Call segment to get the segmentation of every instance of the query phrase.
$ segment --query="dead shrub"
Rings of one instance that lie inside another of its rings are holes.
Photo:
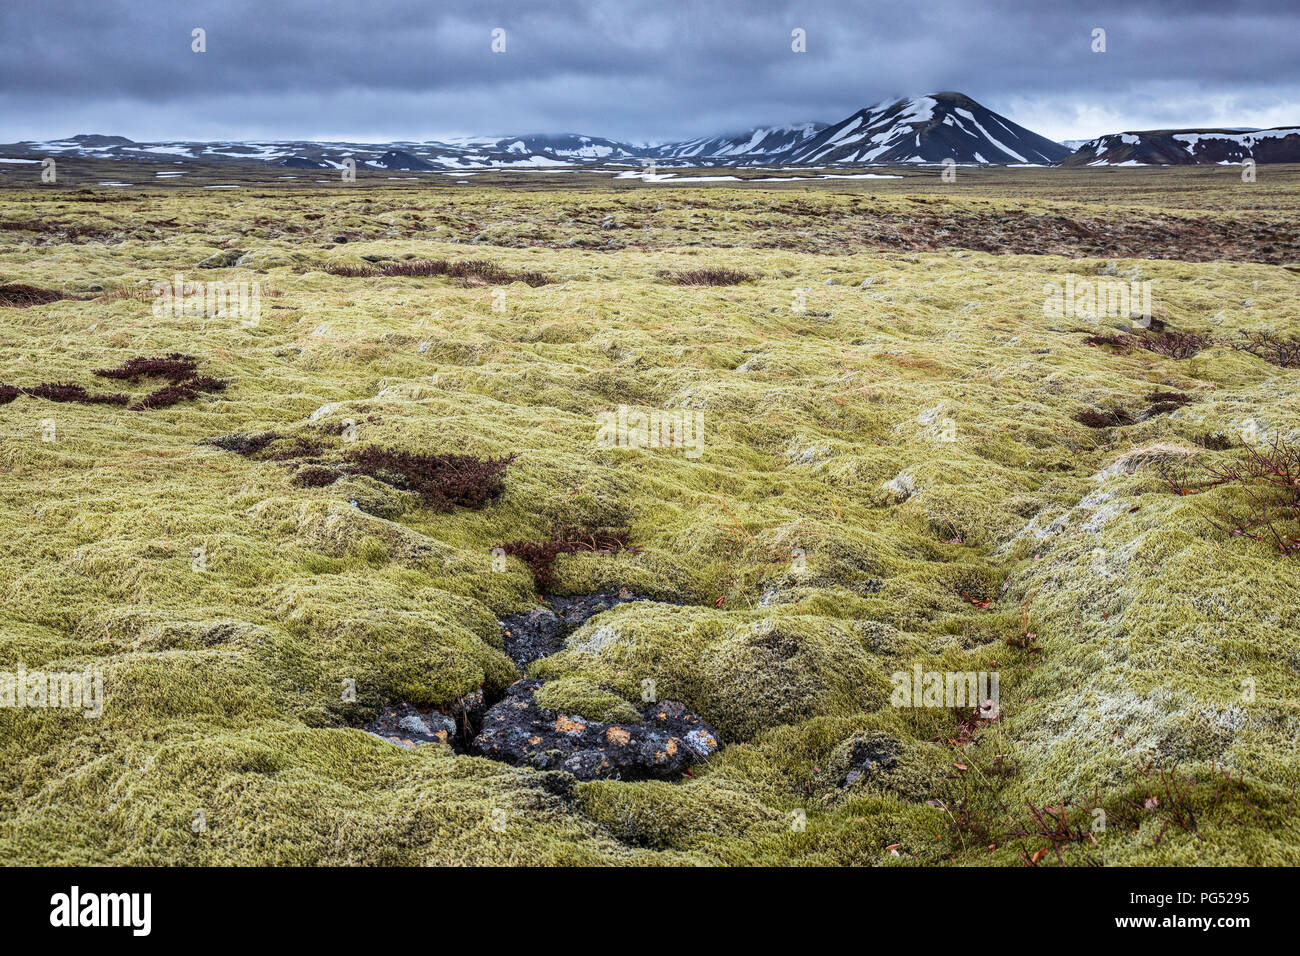
[[[1211,486],[1228,485],[1238,489],[1247,497],[1244,506],[1234,509],[1220,509],[1211,523],[1220,530],[1233,535],[1273,543],[1281,554],[1292,555],[1300,553],[1300,445],[1293,444],[1276,435],[1269,443],[1259,446],[1243,441],[1240,446],[1242,454],[1236,461],[1207,468]]]
[[[1199,481],[1187,467],[1170,465],[1160,468],[1160,476],[1175,494],[1192,495],[1217,487],[1232,487],[1245,499],[1243,504],[1217,508],[1208,523],[1226,534],[1271,543],[1285,556],[1300,554],[1300,447],[1277,435],[1267,444],[1256,445],[1243,441],[1236,446],[1241,453],[1236,459],[1222,464],[1206,466]]]
[[[1279,367],[1288,369],[1300,368],[1300,339],[1285,339],[1268,330],[1242,330],[1238,332],[1239,340],[1232,343],[1232,349],[1253,355]]]
[[[1173,329],[1157,333],[1149,333],[1134,337],[1134,343],[1138,348],[1177,360],[1185,360],[1193,357],[1214,344],[1213,336],[1194,332],[1180,332]]]
[[[76,298],[61,292],[18,283],[0,284],[0,307],[11,307],[24,308],[51,303],[57,301]]]
[[[704,268],[695,270],[681,271],[669,275],[669,279],[675,284],[686,286],[725,286],[736,285],[751,280],[753,276],[737,270],[726,268]]]
[[[512,272],[490,261],[484,260],[466,260],[455,262],[444,260],[415,260],[375,266],[334,265],[326,267],[326,271],[334,275],[346,277],[445,277],[459,280],[471,284],[508,284],[518,281],[534,287],[545,285],[551,281],[547,276],[536,272]]]

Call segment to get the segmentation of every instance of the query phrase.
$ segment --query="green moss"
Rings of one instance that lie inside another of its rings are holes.
[[[1096,798],[1114,819],[1099,847],[1067,847],[1067,863],[1295,862],[1300,610],[1294,564],[1210,524],[1217,509],[1241,504],[1232,488],[1176,497],[1152,470],[1165,445],[1196,449],[1208,464],[1232,455],[1196,444],[1205,434],[1282,436],[1300,429],[1297,374],[1219,346],[1186,361],[1083,345],[1092,325],[1042,316],[1043,283],[1117,273],[1154,281],[1159,315],[1175,327],[1224,335],[1265,324],[1293,336],[1300,327],[1290,272],[1262,264],[871,250],[884,217],[926,214],[1138,217],[1167,206],[1205,224],[1236,219],[1244,190],[1180,187],[1206,171],[1132,171],[1103,214],[1043,171],[916,203],[930,182],[870,184],[876,203],[846,192],[731,190],[356,190],[223,197],[195,190],[150,192],[129,202],[86,203],[65,192],[6,193],[0,202],[99,231],[97,241],[34,246],[21,232],[0,233],[0,278],[85,294],[95,285],[120,293],[6,312],[0,328],[0,382],[81,381],[132,356],[187,351],[232,385],[222,393],[147,414],[18,398],[6,405],[0,456],[0,668],[99,669],[105,682],[104,716],[0,708],[0,860],[37,863],[1019,863],[1021,808],[1066,799],[1081,822]],[[396,749],[356,730],[387,697],[443,708],[477,687],[495,696],[517,677],[494,618],[536,605],[535,582],[519,561],[494,562],[493,546],[575,525],[628,528],[635,551],[561,556],[555,572],[569,594],[625,586],[661,601],[622,604],[579,628],[558,655],[532,665],[544,706],[594,719],[632,721],[642,699],[679,699],[717,728],[726,747],[683,783],[582,784],[432,748]],[[276,454],[313,440],[328,460],[353,441],[423,453],[514,455],[501,498],[481,510],[443,513],[369,478],[303,488]],[[490,288],[441,279],[343,279],[320,267],[365,256],[463,259],[480,230],[496,245],[473,252],[514,272],[543,271],[557,283],[507,286],[501,312]],[[890,706],[891,673],[925,670],[998,672],[1003,716],[964,741],[959,713]],[[151,314],[149,286],[176,273],[262,283],[260,322]],[[702,454],[598,445],[599,414],[619,407],[703,413]],[[1199,835],[1124,811],[1162,770],[1194,778]],[[1121,429],[1088,429],[1073,419],[1082,408],[1145,409],[1154,390],[1187,391],[1196,402]],[[733,288],[674,287],[661,272],[733,268],[757,277]],[[218,436],[271,430],[286,438],[264,455],[245,458],[204,443]],[[215,249],[249,249],[240,267],[194,271]],[[1279,179],[1268,215],[1292,217],[1300,191]],[[605,214],[621,222],[615,247],[583,248]],[[129,238],[140,218],[178,223],[154,238]],[[1226,770],[1237,783],[1215,804],[1211,785]],[[986,844],[969,821],[981,814],[994,832]],[[890,758],[848,780],[873,751]],[[332,249],[341,229],[361,237]]]
[[[540,707],[563,714],[580,716],[588,720],[606,723],[637,723],[644,719],[641,713],[623,697],[584,677],[571,676],[545,683],[534,696]]]

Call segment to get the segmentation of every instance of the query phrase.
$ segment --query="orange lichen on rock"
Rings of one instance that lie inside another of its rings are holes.
[[[585,724],[565,716],[561,716],[555,721],[554,728],[556,732],[565,733],[582,733],[586,728]]]

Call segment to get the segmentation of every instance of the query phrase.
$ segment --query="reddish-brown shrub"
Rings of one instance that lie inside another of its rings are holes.
[[[187,382],[169,384],[153,391],[138,399],[128,407],[130,411],[141,411],[169,407],[184,401],[199,397],[200,392]]]
[[[295,483],[303,487],[322,487],[330,485],[343,477],[343,472],[336,468],[318,465],[308,465],[299,469],[294,476]]]
[[[164,356],[131,358],[116,368],[95,370],[94,374],[108,378],[120,380],[132,380],[144,377],[156,377],[165,378],[174,382],[195,377],[198,359],[181,353],[170,353]]]
[[[608,529],[592,530],[570,527],[562,529],[552,538],[543,542],[517,541],[507,542],[499,545],[506,553],[523,561],[533,574],[538,587],[543,590],[554,587],[558,583],[551,568],[558,555],[583,552],[611,554],[628,548],[629,531]]]
[[[197,374],[198,359],[182,353],[169,353],[163,356],[132,358],[114,368],[95,370],[96,375],[117,380],[136,380],[142,378],[160,378],[168,380],[169,384],[157,389],[138,399],[129,406],[130,410],[139,411],[169,407],[184,401],[199,397],[200,393],[225,390],[229,383],[225,380]]]
[[[35,386],[20,388],[20,392],[28,396],[61,403],[78,403],[91,405],[104,404],[123,406],[127,405],[131,399],[130,395],[115,393],[89,393],[83,386],[71,383],[48,383]]]
[[[1088,427],[1098,429],[1124,426],[1133,424],[1135,420],[1131,413],[1124,409],[1116,408],[1108,411],[1089,409],[1079,412],[1074,416],[1074,420]]]
[[[457,454],[422,454],[371,446],[346,453],[345,471],[352,474],[363,474],[401,489],[417,493],[436,510],[447,511],[457,506],[475,509],[480,508],[504,491],[504,471],[514,459],[513,455],[498,459],[481,459],[471,455]]]
[[[182,383],[197,391],[204,392],[224,391],[229,385],[229,381],[209,376],[195,376]]]
[[[1184,471],[1161,469],[1161,476],[1176,494],[1189,495],[1220,486],[1232,487],[1245,497],[1244,503],[1218,509],[1209,521],[1216,528],[1228,534],[1273,543],[1281,554],[1300,555],[1300,445],[1292,444],[1280,437],[1274,437],[1268,444],[1256,445],[1244,441],[1237,445],[1242,454],[1235,460],[1205,468],[1206,480],[1195,482]]]

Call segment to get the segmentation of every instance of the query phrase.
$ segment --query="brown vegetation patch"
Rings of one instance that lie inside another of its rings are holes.
[[[202,393],[225,390],[229,383],[224,380],[196,374],[198,359],[179,353],[171,353],[164,357],[134,357],[116,368],[95,370],[96,375],[117,380],[130,380],[145,377],[168,379],[168,384],[134,400],[131,395],[120,393],[93,393],[76,383],[45,383],[29,387],[0,385],[0,404],[7,404],[20,395],[62,403],[99,404],[127,406],[132,412],[167,407],[198,396]]]
[[[1133,342],[1138,348],[1178,360],[1183,360],[1193,357],[1214,344],[1213,335],[1198,333],[1169,330],[1157,333],[1149,333],[1133,337]]]
[[[751,280],[753,276],[738,270],[723,268],[704,268],[695,270],[682,271],[670,274],[667,278],[675,284],[686,286],[727,286],[739,284]]]
[[[0,231],[24,231],[41,232],[50,231],[56,227],[52,224],[36,220],[13,220],[11,221],[0,221]]]
[[[363,474],[402,490],[415,492],[437,511],[448,511],[457,506],[474,509],[481,508],[504,491],[504,471],[514,459],[513,455],[498,459],[485,459],[463,454],[422,454],[371,446],[347,452],[344,470],[350,474]]]
[[[153,391],[138,400],[130,406],[130,410],[137,411],[168,407],[200,396],[202,392],[220,391],[228,387],[226,381],[209,377],[196,377],[169,384]]]
[[[545,285],[551,281],[547,276],[536,272],[512,272],[490,261],[484,260],[467,260],[456,262],[445,260],[419,260],[374,266],[331,265],[324,270],[338,276],[357,278],[366,277],[445,277],[460,280],[468,284],[508,284],[518,281],[534,287]]]
[[[1110,410],[1087,409],[1076,414],[1074,420],[1090,428],[1099,429],[1125,426],[1134,424],[1136,420],[1132,414],[1125,409],[1115,408]]]
[[[344,476],[343,472],[337,468],[319,465],[306,465],[299,469],[294,476],[295,483],[302,487],[324,487],[332,484]]]
[[[612,554],[628,548],[629,531],[625,530],[607,529],[592,530],[571,527],[562,529],[551,539],[539,542],[517,540],[500,545],[506,554],[519,558],[529,567],[539,588],[546,589],[558,585],[552,569],[553,562],[559,555],[583,552],[605,554]]]
[[[1300,339],[1285,339],[1268,330],[1239,330],[1240,339],[1232,344],[1232,348],[1255,356],[1282,368],[1300,368]]]
[[[246,457],[250,457],[262,451],[272,443],[278,440],[280,436],[272,431],[255,434],[237,433],[219,436],[204,443]]]
[[[60,403],[76,403],[92,405],[101,404],[127,406],[131,400],[131,396],[118,393],[89,393],[84,386],[72,383],[47,383],[29,387],[18,387],[18,393],[35,398],[39,398]]]
[[[0,307],[12,307],[23,308],[47,304],[57,301],[75,298],[61,292],[18,283],[0,284]]]
[[[1131,348],[1130,336],[1123,336],[1098,334],[1094,334],[1085,339],[1084,344],[1090,346],[1110,346],[1125,349]]]
[[[175,382],[196,377],[198,359],[181,353],[170,353],[159,357],[137,357],[128,360],[116,368],[96,370],[94,374],[108,378],[120,380],[133,380],[144,377],[160,377]]]

